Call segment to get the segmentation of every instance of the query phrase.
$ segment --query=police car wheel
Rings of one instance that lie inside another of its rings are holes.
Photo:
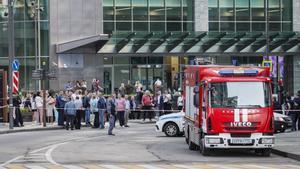
[[[166,124],[164,128],[165,134],[169,137],[173,137],[177,136],[179,132],[179,128],[178,127],[175,123],[170,122]]]

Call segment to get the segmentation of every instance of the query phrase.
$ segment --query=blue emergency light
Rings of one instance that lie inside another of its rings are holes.
[[[258,71],[257,70],[249,69],[238,69],[234,70],[232,69],[228,69],[226,70],[220,70],[219,73],[221,76],[234,76],[239,75],[239,76],[243,75],[248,76],[254,76],[258,74]]]

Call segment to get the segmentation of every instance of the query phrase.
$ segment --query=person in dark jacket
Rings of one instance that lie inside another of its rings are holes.
[[[115,101],[114,101],[112,96],[109,96],[107,102],[107,110],[109,117],[109,124],[108,135],[114,135],[112,136],[116,135],[112,133],[113,129],[115,126],[116,108]]]
[[[71,126],[71,130],[74,130],[74,122],[76,114],[76,107],[74,101],[70,98],[69,97],[69,102],[66,103],[64,109],[64,110],[66,117],[66,130],[69,130],[70,125]]]
[[[60,126],[64,126],[64,108],[67,101],[65,97],[64,99],[64,95],[63,91],[60,91],[58,96],[56,98],[56,106],[58,113],[58,125]]]
[[[299,92],[298,90],[297,95],[294,99],[294,101],[295,109],[298,111],[295,111],[293,116],[292,119],[294,126],[295,124],[294,128],[294,131],[299,130],[300,130],[300,110],[299,112],[300,108],[300,90]],[[296,125],[298,121],[298,128],[296,128]]]
[[[20,97],[18,96],[20,95],[14,94],[13,97],[13,104],[15,116],[14,117],[14,127],[21,127],[19,126],[23,127],[24,126],[23,123],[23,117],[20,110],[20,105],[22,102]]]

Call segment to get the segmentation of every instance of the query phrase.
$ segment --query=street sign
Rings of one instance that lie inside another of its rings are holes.
[[[48,75],[47,73],[47,78],[50,80],[56,80],[57,78],[57,74],[56,70],[49,70]]]
[[[13,71],[18,71],[19,69],[20,64],[19,60],[15,59],[15,61],[14,59],[12,65]]]
[[[32,79],[35,80],[41,80],[43,76],[43,70],[39,69],[37,70],[33,70],[32,73]]]

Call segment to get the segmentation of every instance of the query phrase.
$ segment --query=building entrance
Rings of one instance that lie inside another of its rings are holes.
[[[131,73],[132,77],[131,79],[133,82],[138,81],[140,81],[144,87],[148,90],[152,90],[153,92],[155,80],[156,81],[158,79],[162,80],[163,74],[163,69],[162,65],[133,65],[132,68]]]

